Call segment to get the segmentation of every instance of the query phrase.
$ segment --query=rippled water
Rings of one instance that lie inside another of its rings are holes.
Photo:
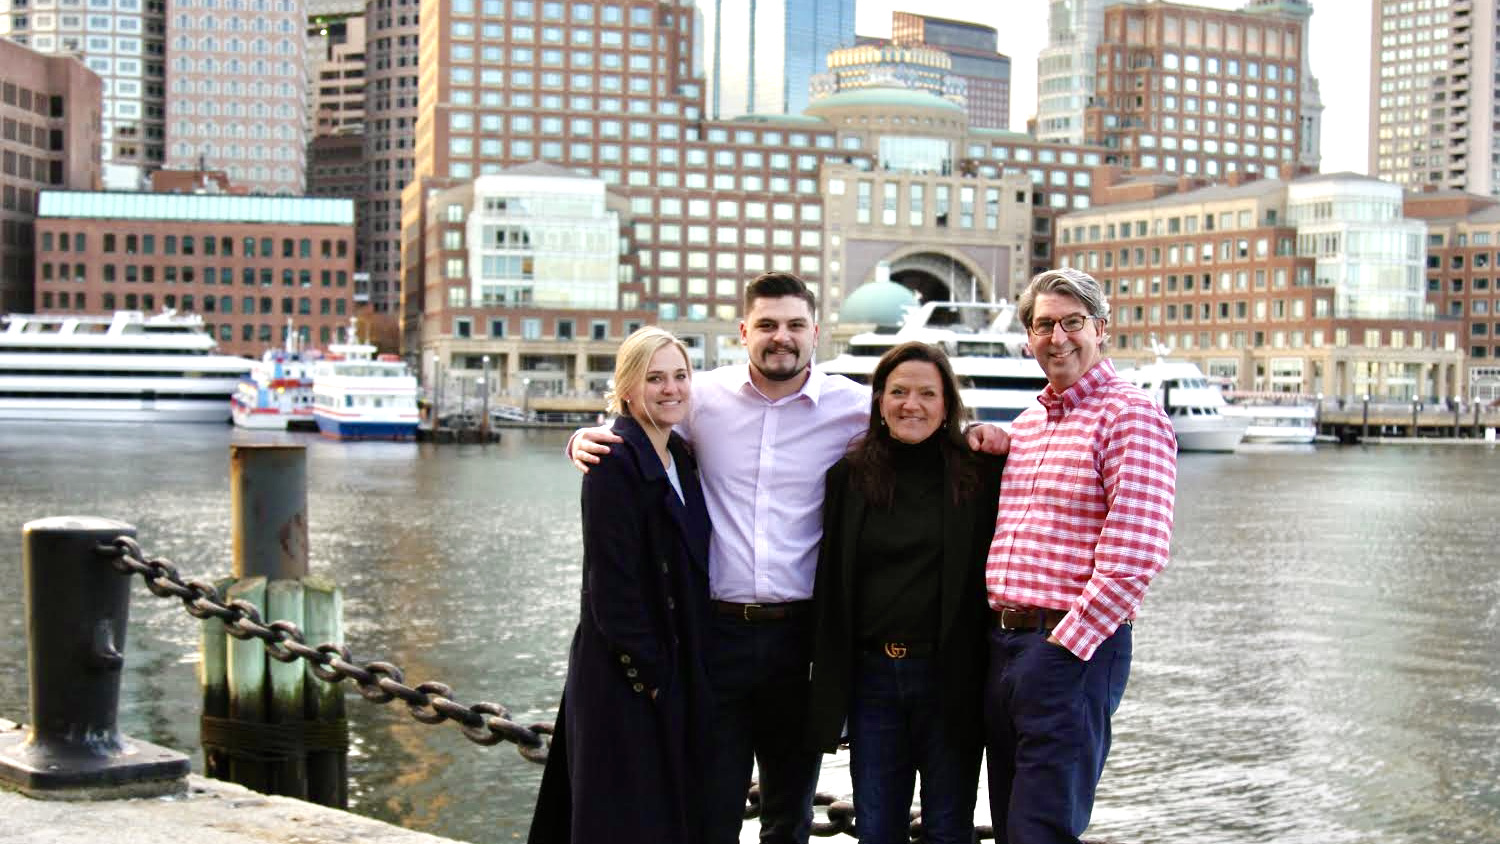
[[[1154,585],[1137,628],[1134,666],[1090,834],[1123,842],[1500,842],[1500,571],[1491,483],[1500,471],[1500,452],[1482,447],[1385,447],[1183,455],[1173,563]],[[501,701],[522,721],[552,719],[576,611],[578,569],[577,476],[560,458],[560,434],[511,431],[498,447],[337,444],[300,436],[282,439],[308,444],[312,566],[345,586],[348,640],[359,660],[390,659],[406,669],[408,681],[447,681],[464,702]],[[34,518],[70,514],[105,516],[135,523],[149,552],[172,558],[186,575],[213,577],[229,572],[228,443],[239,435],[218,427],[11,425],[0,428],[0,556],[14,586],[0,593],[0,716],[24,721],[27,704],[20,579],[20,525]],[[356,697],[349,702],[356,752],[350,764],[356,811],[433,833],[483,844],[524,839],[540,770],[506,746],[481,749],[452,728],[417,725],[399,706],[369,705]],[[120,724],[129,734],[191,752],[197,745],[196,622],[136,584]],[[822,790],[848,793],[847,770],[841,756],[826,765]]]

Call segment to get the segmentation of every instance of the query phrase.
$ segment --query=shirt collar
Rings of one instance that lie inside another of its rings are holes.
[[[1047,412],[1049,420],[1056,421],[1081,404],[1103,385],[1115,379],[1117,373],[1109,359],[1102,358],[1071,386],[1060,392],[1049,383],[1037,398]]]
[[[819,403],[822,391],[831,376],[809,365],[809,376],[798,391],[772,403],[787,402],[804,395],[816,407]],[[744,365],[736,368],[734,381],[732,385],[735,389],[742,392],[748,390],[761,397],[766,398],[755,386],[750,377],[750,368],[748,362]]]

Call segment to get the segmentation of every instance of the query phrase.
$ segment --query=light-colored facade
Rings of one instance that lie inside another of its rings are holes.
[[[1370,82],[1368,165],[1370,174],[1410,189],[1448,189],[1488,195],[1500,193],[1500,142],[1493,122],[1500,83],[1495,77],[1499,19],[1495,0],[1414,2],[1373,0]]]
[[[491,392],[522,399],[602,392],[611,376],[618,342],[653,316],[646,311],[621,309],[621,243],[629,206],[625,198],[607,191],[604,183],[551,165],[531,164],[423,193],[421,222],[409,216],[410,225],[423,227],[422,236],[414,240],[422,250],[424,304],[417,360],[428,383],[437,383],[444,372],[484,370],[486,356],[495,378]]]
[[[1079,144],[1084,142],[1084,112],[1093,98],[1095,89],[1096,53],[1103,36],[1104,8],[1111,0],[1049,0],[1047,44],[1039,53],[1037,68],[1037,109],[1035,132],[1037,139],[1049,142]],[[1120,0],[1129,3],[1138,0]]]
[[[0,171],[0,313],[27,313],[33,311],[34,231],[37,196],[45,189],[97,190],[101,182],[100,162],[101,128],[99,113],[102,96],[101,79],[74,57],[47,55],[0,39],[0,67],[5,67],[5,77],[0,82],[0,159],[4,159]]]
[[[144,190],[150,172],[162,166],[165,159],[166,45],[166,12],[162,0],[122,0],[87,5],[67,0],[0,0],[0,36],[45,54],[76,56],[103,80],[101,146],[103,186],[113,190]],[[11,78],[11,67],[7,62],[6,78]]]
[[[1297,254],[1314,258],[1314,285],[1334,289],[1333,317],[1352,319],[1429,319],[1433,310],[1426,300],[1424,279],[1426,224],[1403,216],[1403,193],[1398,185],[1354,173],[1338,173],[1300,179],[1287,185],[1285,214],[1288,222],[1298,228]]]
[[[1303,217],[1319,239],[1327,232],[1363,232],[1369,218],[1389,211],[1363,186],[1349,179],[1321,177],[1287,182],[1246,178],[1175,194],[1165,189],[1146,200],[1106,204],[1058,218],[1060,264],[1087,270],[1102,282],[1112,305],[1110,355],[1120,362],[1145,362],[1155,358],[1154,343],[1165,344],[1173,356],[1197,363],[1206,374],[1245,391],[1317,394],[1348,399],[1368,394],[1380,400],[1443,399],[1465,395],[1464,357],[1457,323],[1432,317],[1425,308],[1399,318],[1391,314],[1390,297],[1376,289],[1369,307],[1349,299],[1349,284],[1382,277],[1390,257],[1383,248],[1346,250],[1337,272],[1322,259],[1321,244],[1304,238]],[[1403,231],[1397,251],[1405,255],[1408,232],[1423,225],[1401,219],[1399,214],[1386,224]]]
[[[306,73],[306,0],[168,0],[169,85],[166,166],[175,169],[217,169],[227,171],[232,181],[264,194],[303,195],[306,184],[307,104]]]
[[[826,57],[830,50],[855,44],[855,0],[706,0],[696,6],[701,25],[701,72],[706,84],[706,112],[709,117],[726,119],[749,114],[798,114],[808,105],[812,76],[827,70]]]
[[[832,50],[827,56],[828,72],[814,75],[810,93],[813,100],[843,91],[874,87],[907,88],[924,91],[966,106],[967,87],[964,81],[951,73],[952,62],[948,54],[941,50],[923,45],[900,45],[883,41]]]

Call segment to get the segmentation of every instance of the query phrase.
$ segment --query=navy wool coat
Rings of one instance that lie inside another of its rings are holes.
[[[698,844],[700,801],[696,784],[702,780],[709,702],[702,664],[702,645],[709,610],[708,569],[709,518],[694,462],[679,435],[673,434],[668,445],[684,491],[680,501],[646,435],[635,419],[620,417],[612,429],[624,439],[584,477],[582,486],[583,574],[580,621],[572,641],[567,677],[528,844]]]

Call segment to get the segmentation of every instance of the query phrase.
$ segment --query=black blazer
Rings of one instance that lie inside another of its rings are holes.
[[[949,723],[965,730],[965,740],[982,740],[982,696],[987,656],[988,609],[984,568],[994,531],[1003,459],[980,456],[980,485],[968,499],[956,505],[946,493],[935,503],[941,514],[943,543],[939,629],[936,656],[943,693],[944,715]],[[847,457],[827,471],[822,538],[814,592],[816,619],[808,736],[813,747],[832,753],[840,742],[854,683],[856,643],[854,631],[858,535],[871,508],[853,481]]]

